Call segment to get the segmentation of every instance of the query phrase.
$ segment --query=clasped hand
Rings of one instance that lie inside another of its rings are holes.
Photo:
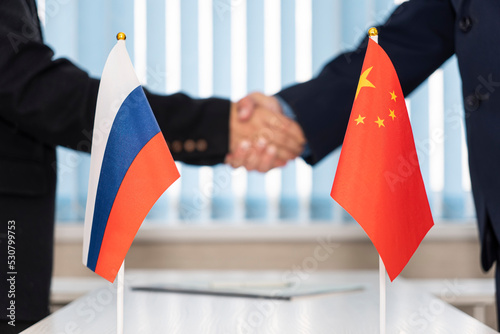
[[[274,96],[267,96],[261,93],[252,93],[236,103],[232,103],[230,115],[230,137],[229,152],[225,162],[236,168],[242,166],[249,170],[256,170],[260,172],[266,172],[272,168],[284,166],[288,161],[301,155],[306,141],[301,127],[294,121],[283,115],[280,104]]]

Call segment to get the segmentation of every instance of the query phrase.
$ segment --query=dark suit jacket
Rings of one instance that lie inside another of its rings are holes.
[[[52,51],[43,43],[34,0],[1,0],[0,5],[0,310],[0,319],[5,319],[7,308],[11,300],[15,300],[17,320],[37,320],[48,314],[48,298],[52,265],[54,207],[56,176],[56,162],[55,147],[59,145],[82,151],[89,151],[99,81],[92,78],[66,59],[54,60]],[[211,165],[222,162],[228,150],[229,101],[218,99],[194,100],[183,94],[177,94],[165,97],[146,92],[147,96],[163,133],[175,159],[191,164]],[[7,298],[7,292],[10,288],[6,280],[6,273],[11,271],[7,265],[7,225],[10,220],[15,220],[15,269],[16,273],[15,298]],[[95,50],[102,53],[108,50]]]
[[[394,63],[405,95],[410,93],[453,54],[457,55],[462,81],[471,179],[482,245],[482,265],[485,270],[489,269],[497,258],[498,244],[500,233],[500,45],[500,2],[493,0],[412,0],[398,7],[383,26],[379,27],[379,42]],[[355,51],[342,54],[326,65],[317,78],[284,90],[278,94],[292,107],[305,133],[312,152],[307,160],[311,163],[317,162],[342,143],[359,77],[367,43],[366,38]]]

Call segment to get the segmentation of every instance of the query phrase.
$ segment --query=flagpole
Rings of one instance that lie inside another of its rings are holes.
[[[123,334],[123,329],[124,317],[123,318],[124,311],[123,313],[124,305],[124,272],[125,260],[124,260],[119,270],[117,277],[117,330],[117,334]]]
[[[386,273],[385,266],[383,262],[381,257],[379,255],[379,285],[380,303],[380,307],[379,311],[380,315],[380,334],[385,334],[386,332]]]
[[[379,303],[379,312],[380,330],[380,334],[386,334],[386,271],[385,266],[379,254]],[[377,29],[373,27],[374,28],[370,28],[368,33],[371,39],[378,44],[378,33]]]
[[[123,260],[117,276],[117,334],[123,334],[124,312],[124,272],[125,260]],[[126,40],[126,36],[124,32],[119,32],[116,37],[118,41],[122,40]]]

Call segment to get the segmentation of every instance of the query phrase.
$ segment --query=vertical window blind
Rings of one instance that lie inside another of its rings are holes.
[[[146,87],[158,93],[169,94],[182,91],[194,97],[219,96],[237,100],[253,90],[272,94],[293,83],[306,81],[318,73],[324,64],[340,52],[355,47],[371,25],[383,22],[396,6],[393,0],[87,0],[38,0],[38,7],[46,42],[54,49],[56,56],[70,59],[95,77],[99,77],[108,54],[115,42],[116,33],[123,30],[127,35],[127,46],[139,78]],[[148,224],[266,224],[277,221],[286,224],[313,224],[318,223],[347,224],[353,221],[329,196],[340,152],[338,148],[313,168],[298,159],[265,174],[236,169],[223,165],[212,167],[196,167],[179,163],[182,178],[161,197],[148,216]],[[436,221],[461,223],[474,217],[467,163],[460,82],[456,60],[453,56],[407,99],[408,106],[423,176]],[[57,223],[82,222],[85,209],[90,155],[58,148]]]

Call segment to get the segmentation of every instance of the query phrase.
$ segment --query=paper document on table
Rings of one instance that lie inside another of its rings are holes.
[[[132,291],[162,292],[220,296],[284,300],[290,300],[301,297],[313,296],[360,291],[366,288],[360,284],[294,284],[291,282],[269,281],[218,281],[216,282],[193,282],[178,284],[173,283],[163,284],[156,284],[144,286],[136,286],[132,287]]]

